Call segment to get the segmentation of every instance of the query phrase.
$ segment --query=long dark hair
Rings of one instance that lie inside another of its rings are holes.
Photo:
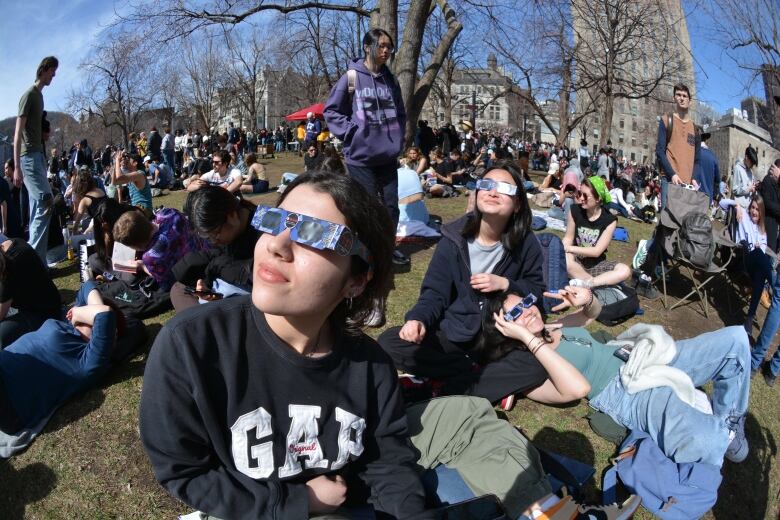
[[[494,314],[503,314],[503,303],[510,294],[521,296],[512,291],[496,291],[487,295],[482,310],[481,322],[482,328],[474,346],[469,352],[469,356],[479,363],[484,364],[495,361],[502,358],[512,351],[518,349],[525,349],[526,347],[522,342],[505,336],[499,332],[495,325]],[[545,342],[550,343],[552,339],[548,331],[544,328],[542,336]]]
[[[113,229],[114,225],[121,215],[128,211],[136,210],[135,207],[117,202],[114,198],[106,198],[103,203],[99,205],[96,213],[94,216],[94,223],[93,227],[94,231],[95,248],[99,259],[106,263],[109,260],[113,249]],[[103,226],[105,223],[107,227],[107,232]]]
[[[243,199],[239,200],[232,194],[220,186],[205,185],[197,190],[188,194],[183,210],[193,228],[199,233],[209,233],[218,229],[225,224],[229,215],[246,207],[250,212],[250,218],[256,207],[253,203]]]
[[[387,31],[379,28],[375,28],[368,31],[364,36],[362,40],[362,44],[365,48],[367,45],[370,49],[370,59],[375,62],[378,50],[379,41],[382,36],[386,36],[390,41],[391,45],[395,46],[393,39]],[[366,57],[369,57],[368,52]]]
[[[523,241],[531,229],[532,214],[528,203],[521,172],[514,163],[507,161],[498,161],[493,167],[486,171],[485,175],[496,170],[504,170],[508,172],[517,186],[517,191],[515,198],[519,203],[520,208],[511,215],[502,234],[501,241],[504,248],[511,252]],[[482,214],[477,204],[475,204],[473,212],[469,215],[460,235],[466,238],[475,238],[479,231],[482,218]]]
[[[373,274],[362,293],[349,302],[345,299],[339,304],[329,318],[332,326],[338,330],[344,330],[351,333],[357,333],[375,313],[384,320],[384,308],[392,277],[391,257],[393,249],[394,228],[386,209],[358,183],[349,177],[328,172],[316,171],[300,175],[290,183],[277,202],[278,207],[294,189],[301,185],[310,185],[316,190],[331,196],[340,212],[344,215],[347,225],[365,246],[373,260]],[[367,273],[369,267],[360,257],[352,256],[351,275]]]

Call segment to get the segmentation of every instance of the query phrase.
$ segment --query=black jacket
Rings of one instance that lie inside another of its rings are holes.
[[[461,232],[468,215],[442,227],[443,236],[434,253],[423,281],[417,303],[405,316],[405,320],[417,320],[425,325],[428,335],[432,329],[440,328],[451,342],[471,342],[481,329],[481,308],[485,298],[483,294],[473,289],[470,284],[471,271],[467,243]],[[529,230],[526,236],[514,251],[506,251],[492,273],[509,279],[509,289],[523,296],[533,292],[541,303],[544,288],[543,271],[543,253],[537,237]]]
[[[147,152],[151,157],[152,159],[159,160],[161,151],[162,139],[161,135],[156,131],[151,131],[147,142],[148,148]]]
[[[759,186],[759,192],[764,199],[765,211],[765,224],[767,235],[767,243],[769,248],[774,252],[778,252],[778,248],[780,244],[780,184],[773,178],[771,174],[767,174]]]

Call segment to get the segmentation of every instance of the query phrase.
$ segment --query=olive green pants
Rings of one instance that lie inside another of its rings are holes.
[[[418,465],[424,470],[434,468],[441,464],[456,470],[475,495],[494,494],[501,500],[511,518],[517,518],[529,505],[552,492],[541,465],[538,453],[531,443],[515,428],[506,421],[499,419],[490,403],[483,398],[464,396],[450,396],[419,403],[407,408],[408,425],[411,442],[419,453]],[[349,515],[338,513],[309,517],[318,520],[349,520]],[[201,514],[198,520],[219,520],[214,517]]]

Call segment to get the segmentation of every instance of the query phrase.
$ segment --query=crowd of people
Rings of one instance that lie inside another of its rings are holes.
[[[645,433],[674,463],[721,465],[744,461],[749,451],[745,428],[751,375],[757,371],[780,322],[780,285],[766,251],[778,245],[777,222],[769,223],[770,206],[778,202],[780,163],[760,186],[752,181],[752,148],[735,170],[729,199],[717,172],[701,165],[706,139],[686,115],[691,92],[683,85],[675,86],[676,111],[659,122],[658,169],[617,159],[608,147],[594,157],[585,140],[577,151],[473,129],[470,124],[433,130],[421,120],[413,147],[404,150],[406,115],[397,82],[386,65],[395,48],[387,32],[374,28],[363,37],[364,57],[355,59],[332,89],[322,117],[337,146],[318,140],[324,128],[312,113],[305,124],[303,171],[289,178],[276,205],[257,205],[243,196],[271,189],[256,146],[290,139],[283,130],[244,133],[231,124],[223,139],[183,131],[130,135],[130,146],[93,153],[85,140],[47,166],[42,89],[51,83],[59,64],[54,57],[42,60],[35,83],[20,100],[14,159],[5,165],[11,193],[3,210],[0,267],[0,454],[8,456],[28,445],[63,401],[96,384],[111,366],[122,361],[146,340],[144,325],[126,297],[127,290],[168,298],[177,314],[159,331],[147,360],[140,409],[140,436],[156,477],[167,491],[208,518],[360,518],[387,515],[396,518],[433,518],[438,497],[448,496],[450,503],[486,494],[496,494],[511,518],[629,518],[641,504],[639,496],[608,505],[585,505],[554,493],[533,444],[493,411],[493,404],[509,409],[517,395],[554,406],[584,398],[618,427]],[[702,190],[725,211],[735,211],[737,239],[747,245],[746,259],[758,299],[766,286],[774,286],[770,312],[752,355],[744,327],[729,327],[675,342],[659,325],[637,324],[608,344],[584,329],[604,310],[596,289],[633,283],[648,298],[662,253],[662,226],[633,267],[606,257],[620,217],[651,222],[682,185]],[[361,329],[385,324],[385,305],[392,286],[393,265],[411,262],[394,244],[398,229],[409,220],[431,224],[424,198],[461,195],[469,196],[467,214],[436,229],[441,234],[414,303],[409,301],[403,324],[386,329],[375,342]],[[70,233],[95,241],[75,304],[66,310],[46,266],[50,223],[59,203],[76,218]],[[565,223],[561,243],[568,280],[554,288],[547,282],[547,253],[532,229],[531,195],[550,193],[550,216]],[[421,473],[443,465],[455,472],[465,487],[441,480],[437,489],[424,488]],[[179,186],[188,190],[183,209],[156,208],[154,197]],[[780,369],[778,354],[766,372],[770,385]],[[543,182],[533,182],[530,169],[547,170]],[[696,389],[713,382],[709,398]],[[558,301],[546,313],[543,299]],[[556,321],[547,314],[568,311]]]

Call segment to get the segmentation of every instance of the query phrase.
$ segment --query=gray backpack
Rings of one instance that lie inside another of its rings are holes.
[[[712,223],[708,217],[704,214],[699,212],[691,212],[683,218],[679,232],[679,237],[678,241],[679,253],[686,261],[699,268],[705,269],[709,267],[712,261],[715,250],[715,244],[712,234]]]

